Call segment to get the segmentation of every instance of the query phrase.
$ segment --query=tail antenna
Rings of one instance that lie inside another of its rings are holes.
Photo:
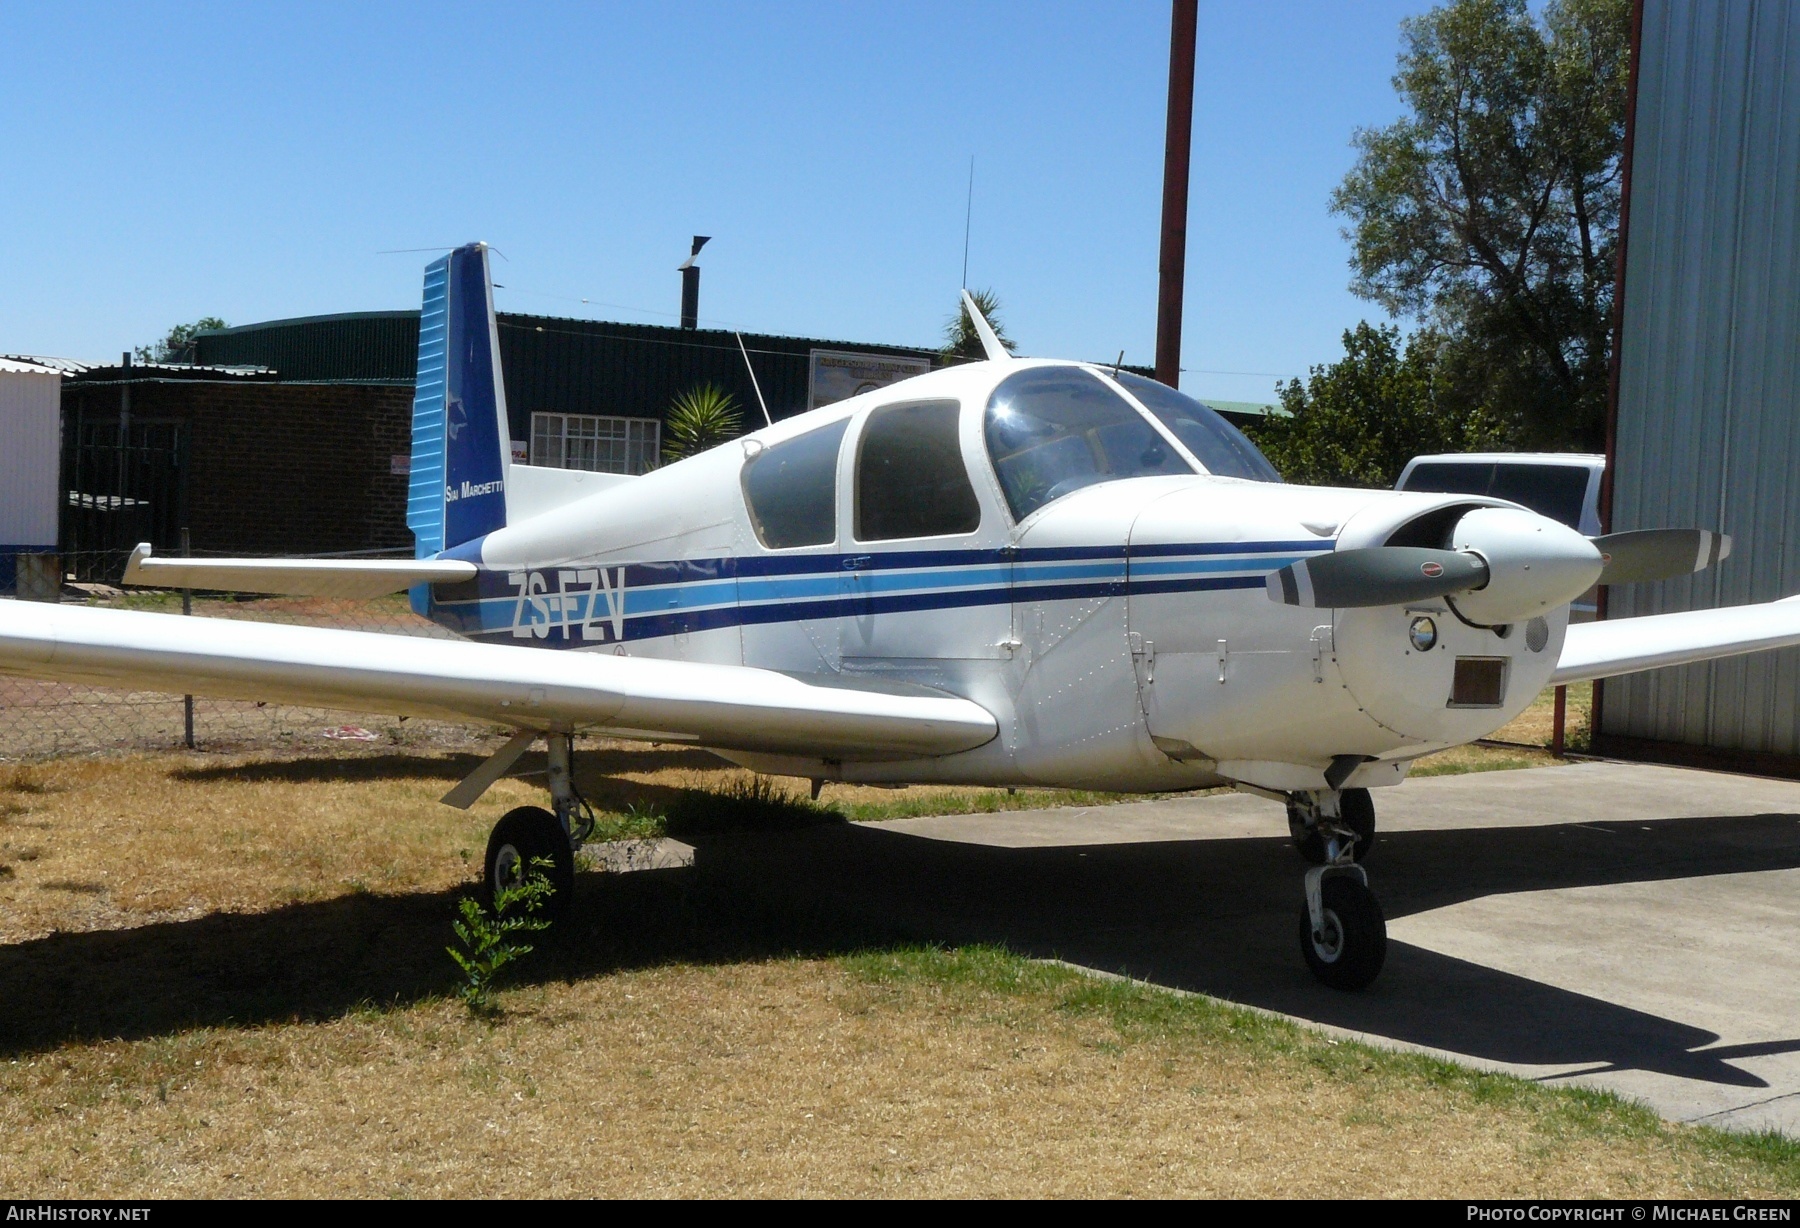
[[[986,359],[990,361],[1000,361],[1010,359],[1010,355],[966,288],[961,291],[962,302],[980,338]]]

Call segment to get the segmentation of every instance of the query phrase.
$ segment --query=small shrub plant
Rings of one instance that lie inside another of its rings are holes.
[[[472,895],[459,900],[459,918],[451,924],[458,944],[445,948],[464,978],[456,993],[472,1013],[487,1015],[494,1012],[493,994],[499,970],[535,949],[531,944],[519,940],[519,935],[546,930],[552,922],[539,914],[554,888],[547,874],[551,862],[546,858],[534,858],[520,882],[497,888],[491,910]]]

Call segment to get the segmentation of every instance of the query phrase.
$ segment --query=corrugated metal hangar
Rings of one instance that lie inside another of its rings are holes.
[[[583,428],[617,429],[621,438],[646,436],[653,445],[671,402],[684,392],[710,382],[729,392],[745,415],[745,429],[760,423],[759,392],[774,419],[801,412],[855,390],[837,387],[830,381],[846,360],[886,370],[871,373],[880,382],[928,370],[942,359],[936,350],[742,333],[729,332],[499,313],[497,320],[513,441],[527,445],[546,436],[546,415],[566,432],[568,417],[582,419]],[[416,374],[418,311],[358,313],[267,322],[200,334],[194,360],[202,365],[270,367],[286,382],[358,383],[412,387]],[[634,454],[620,470],[641,470],[644,457]]]
[[[132,544],[146,539],[165,552],[179,549],[184,528],[194,552],[242,554],[404,552],[413,545],[405,523],[410,420],[417,359],[418,311],[342,314],[265,322],[199,334],[189,363],[66,364],[62,395],[64,488],[77,494],[63,514],[59,545],[80,579],[114,580]],[[761,403],[778,419],[929,369],[945,361],[938,351],[912,347],[500,313],[498,322],[514,454],[534,464],[638,473],[659,461],[664,419],[678,395],[712,383],[734,397],[746,430],[761,424]],[[1223,411],[1241,417],[1264,407],[1225,405]]]
[[[1626,172],[1628,198],[1611,507],[1613,531],[1681,525],[1721,529],[1735,538],[1732,558],[1689,579],[1621,588],[1608,594],[1608,614],[1624,616],[1765,601],[1800,592],[1800,484],[1794,480],[1800,449],[1800,0],[1642,0],[1638,15],[1635,99]],[[1596,748],[1611,753],[1800,774],[1800,650],[1791,649],[1614,679],[1597,691]]]
[[[54,592],[56,578],[35,563],[54,554],[57,547],[60,503],[57,478],[62,370],[52,365],[0,358],[0,428],[7,445],[0,449],[0,489],[7,493],[0,501],[0,590],[22,592],[28,596],[39,596],[48,584]]]

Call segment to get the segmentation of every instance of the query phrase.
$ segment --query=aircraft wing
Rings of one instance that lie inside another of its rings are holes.
[[[1800,600],[1799,596],[1768,603],[1637,617],[1570,625],[1552,684],[1558,685],[1800,644]]]
[[[475,563],[434,559],[321,559],[152,557],[150,545],[141,543],[130,555],[123,577],[123,583],[171,589],[193,589],[355,599],[366,599],[401,591],[419,583],[451,583],[473,579],[477,573]]]
[[[858,689],[757,668],[480,644],[363,632],[9,601],[0,603],[0,674],[149,690],[547,729],[579,730],[729,749],[847,759],[897,759],[949,754],[983,745],[998,733],[993,715],[969,700],[921,688]]]

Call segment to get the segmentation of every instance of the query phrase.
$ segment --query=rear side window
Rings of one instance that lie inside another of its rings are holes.
[[[1113,377],[1157,418],[1212,474],[1265,482],[1281,482],[1281,476],[1248,438],[1213,409],[1159,382],[1126,372],[1116,372]]]
[[[1588,467],[1575,465],[1492,462],[1427,462],[1416,465],[1404,484],[1404,490],[1485,495],[1518,503],[1535,512],[1579,530],[1590,476]]]
[[[984,421],[986,446],[1014,517],[1021,521],[1041,506],[1087,485],[1136,476],[1193,473],[1192,469],[1134,407],[1090,373],[1072,366],[1028,368],[1003,380],[990,398]]]
[[[970,533],[980,526],[980,508],[961,453],[958,426],[961,406],[952,400],[882,407],[872,412],[862,433],[857,457],[856,537],[866,542]]]
[[[752,525],[763,545],[773,549],[829,544],[836,540],[836,477],[839,449],[848,423],[847,419],[768,447],[747,461],[742,472],[742,482]]]

